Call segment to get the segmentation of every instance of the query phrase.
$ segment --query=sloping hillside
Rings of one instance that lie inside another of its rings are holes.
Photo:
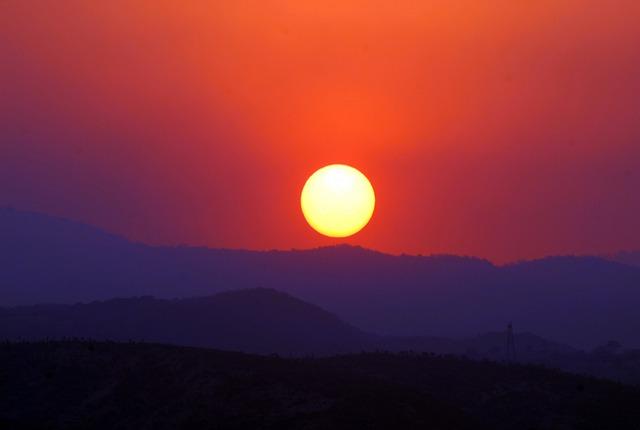
[[[120,299],[72,305],[42,305],[0,309],[0,339],[33,340],[72,338],[85,338],[117,341],[140,340],[190,346],[198,346],[257,353],[303,354],[332,354],[373,348],[375,338],[343,322],[333,315],[315,306],[283,293],[268,289],[253,289],[227,292],[208,297],[183,299],[163,300],[147,297]]]
[[[510,321],[518,328],[564,344],[589,349],[615,338],[630,348],[640,348],[640,268],[591,257],[554,257],[500,267],[479,259],[450,256],[392,256],[356,247],[343,246],[303,251],[275,251],[263,252],[180,247],[153,247],[131,243],[84,225],[42,215],[2,209],[0,213],[0,273],[2,280],[0,302],[4,305],[50,302],[67,303],[144,295],[162,298],[208,296],[224,290],[263,287],[275,288],[315,304],[366,331],[399,336],[427,336],[466,337],[494,330]]]
[[[637,389],[534,367],[510,366],[425,355],[361,354],[322,359],[304,359],[292,360],[159,345],[82,342],[53,342],[30,344],[1,344],[0,349],[0,424],[6,428],[97,429],[239,428],[300,429],[471,429],[636,429],[640,418],[640,393]]]

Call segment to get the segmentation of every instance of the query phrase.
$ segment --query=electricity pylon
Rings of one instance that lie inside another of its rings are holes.
[[[516,361],[516,349],[512,323],[510,321],[507,327],[506,342],[506,349],[505,347],[506,355],[506,361],[511,363]]]

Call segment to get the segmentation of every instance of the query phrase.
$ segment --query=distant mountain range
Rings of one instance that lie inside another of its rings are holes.
[[[606,255],[603,257],[609,260],[629,265],[633,266],[640,267],[640,249],[635,251],[622,251],[614,254]]]
[[[640,348],[640,268],[597,257],[553,257],[499,267],[480,259],[451,256],[393,256],[357,247],[342,246],[303,251],[250,251],[181,247],[155,247],[134,243],[83,224],[45,215],[0,208],[0,303],[6,306],[42,303],[69,303],[148,295],[164,298],[208,296],[224,291],[261,287],[274,288],[319,306],[367,332],[406,337],[468,337],[502,328],[511,320],[518,331],[528,331],[563,344],[590,349],[613,338],[628,347]]]

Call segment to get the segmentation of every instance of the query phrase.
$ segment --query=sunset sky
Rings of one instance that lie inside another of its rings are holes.
[[[340,243],[356,244],[392,253],[449,253],[475,255],[503,262],[552,254],[601,253],[640,247],[640,2],[636,0],[475,0],[171,1],[3,0],[0,4],[0,205],[54,214],[86,222],[139,241],[155,244],[186,244],[249,249],[304,248]],[[367,175],[376,190],[377,209],[368,227],[347,240],[324,238],[309,228],[300,210],[299,194],[309,174],[332,162],[351,164]]]

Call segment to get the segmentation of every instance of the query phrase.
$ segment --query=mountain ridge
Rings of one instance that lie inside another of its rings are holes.
[[[614,338],[630,347],[640,347],[640,268],[593,257],[552,257],[498,267],[485,260],[470,257],[390,255],[363,248],[343,245],[303,251],[255,251],[212,249],[197,247],[156,247],[130,242],[85,225],[44,215],[0,209],[0,272],[4,287],[0,291],[0,301],[3,305],[104,300],[119,296],[150,295],[160,298],[206,296],[223,291],[260,287],[273,288],[319,306],[368,332],[398,336],[431,336],[460,337],[490,331],[512,320],[521,331],[529,331],[561,343],[589,349]]]

